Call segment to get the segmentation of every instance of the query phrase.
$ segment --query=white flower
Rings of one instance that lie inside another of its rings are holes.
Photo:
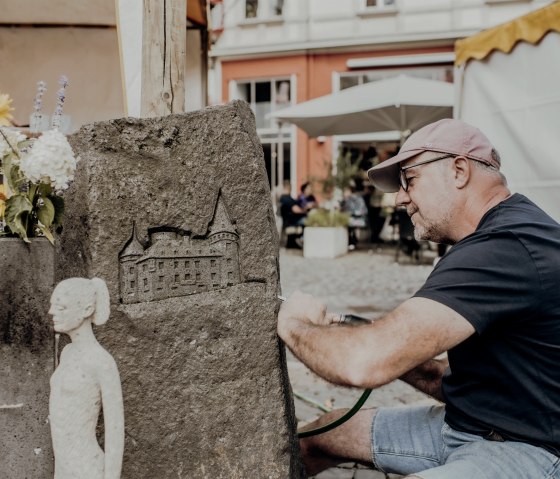
[[[68,186],[68,184],[73,178],[76,167],[76,161],[72,149],[65,136],[56,129],[43,133],[35,142],[29,153],[22,157],[20,168],[24,175],[31,181],[35,183],[42,182],[50,185],[57,191],[65,190]]]
[[[1,127],[2,134],[0,134],[0,159],[2,158],[7,154],[12,153],[12,148],[14,148],[16,152],[19,152],[17,144],[27,139],[20,131],[8,128]],[[9,143],[9,146],[6,141],[6,137]]]

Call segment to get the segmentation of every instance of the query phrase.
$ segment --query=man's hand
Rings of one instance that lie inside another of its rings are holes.
[[[308,294],[297,291],[282,303],[278,317],[278,333],[281,338],[286,341],[288,333],[299,326],[309,325],[324,326],[340,322],[340,314],[328,313],[324,304],[319,300]]]

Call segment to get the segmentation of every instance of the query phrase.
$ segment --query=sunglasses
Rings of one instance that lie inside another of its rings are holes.
[[[405,167],[401,167],[399,171],[399,181],[400,185],[405,192],[407,192],[409,187],[409,183],[405,173],[406,170],[422,165],[430,163],[444,159],[449,158],[457,156],[452,154],[446,154],[446,155],[427,160],[416,163]]]

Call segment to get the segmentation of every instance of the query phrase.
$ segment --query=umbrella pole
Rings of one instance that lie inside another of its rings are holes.
[[[278,156],[277,154],[278,162],[278,184],[279,188],[283,188],[284,172],[284,157],[283,140],[283,136],[282,138],[279,134],[278,149]]]

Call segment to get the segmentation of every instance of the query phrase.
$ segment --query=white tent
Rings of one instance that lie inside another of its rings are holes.
[[[560,48],[560,3],[554,3],[544,8],[456,43],[456,64],[458,68],[455,76],[458,89],[456,101],[456,117],[475,125],[485,132],[501,154],[503,171],[507,178],[511,189],[526,195],[556,219],[560,220]]]
[[[270,116],[278,120],[293,123],[305,131],[312,137],[331,135],[342,135],[396,130],[402,132],[409,130],[414,131],[431,122],[452,116],[453,100],[454,96],[452,84],[444,82],[410,77],[403,75],[397,77],[364,84],[311,100],[277,112]]]

